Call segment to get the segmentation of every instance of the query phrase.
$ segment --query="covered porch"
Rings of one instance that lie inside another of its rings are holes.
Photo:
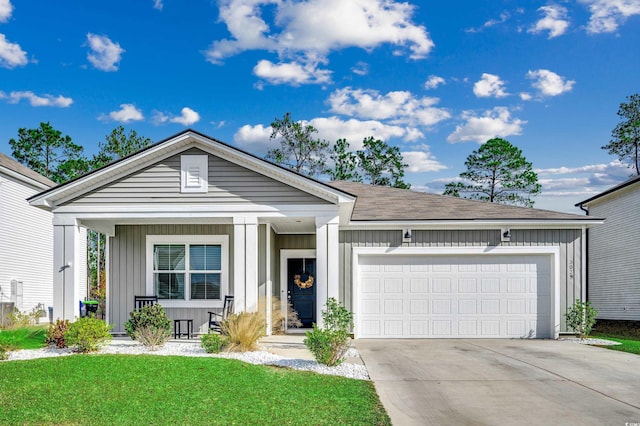
[[[134,307],[134,296],[156,295],[171,319],[192,319],[195,333],[207,332],[210,311],[221,311],[225,295],[234,295],[234,311],[262,311],[267,321],[267,334],[272,334],[272,318],[280,314],[287,316],[287,300],[304,319],[306,328],[313,322],[320,323],[322,310],[328,297],[339,298],[339,213],[337,206],[324,204],[261,214],[238,212],[222,218],[221,212],[153,213],[142,219],[144,213],[118,212],[117,218],[98,213],[81,215],[60,213],[54,214],[54,318],[73,320],[79,316],[79,303],[82,286],[79,272],[82,246],[80,242],[81,229],[86,228],[106,234],[106,321],[113,325],[113,334],[124,334],[124,324]],[[291,292],[295,277],[301,268],[304,282],[314,281],[307,289]]]

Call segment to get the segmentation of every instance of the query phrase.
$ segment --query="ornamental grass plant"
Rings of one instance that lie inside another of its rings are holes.
[[[263,315],[258,312],[241,312],[243,313],[234,314],[222,323],[222,333],[229,338],[229,343],[226,349],[231,352],[237,352],[256,351],[258,340],[265,335],[266,322]]]

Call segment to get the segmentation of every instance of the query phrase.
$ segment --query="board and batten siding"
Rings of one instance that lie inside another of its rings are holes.
[[[11,289],[11,280],[22,281],[23,298],[22,302],[17,308],[24,312],[33,309],[38,303],[42,303],[46,308],[53,305],[53,236],[52,213],[30,206],[25,199],[41,191],[29,185],[10,176],[0,173],[0,302],[10,302],[12,298]]]
[[[633,184],[589,205],[589,215],[605,219],[604,224],[588,229],[588,299],[598,311],[598,318],[617,320],[640,320],[640,251],[638,250],[640,238],[640,184]]]
[[[208,193],[180,193],[181,155],[205,155],[206,153],[195,148],[191,148],[148,167],[95,190],[65,204],[70,205],[146,203],[190,203],[251,204],[274,205],[297,204],[327,204],[328,202],[298,189],[213,155],[209,155],[208,168]]]
[[[116,226],[115,236],[109,238],[109,287],[108,291],[109,305],[109,322],[114,325],[112,332],[118,334],[126,332],[123,325],[128,319],[129,313],[133,310],[134,296],[146,294],[146,235],[229,235],[229,291],[233,295],[233,225],[199,224],[155,224],[153,225],[120,225]],[[174,319],[194,319],[194,331],[202,330],[208,322],[208,312],[212,308],[166,308],[168,317]]]
[[[500,230],[412,230],[413,239],[411,243],[402,243],[402,230],[341,230],[339,237],[339,250],[340,266],[339,275],[339,298],[349,310],[353,310],[353,292],[352,249],[356,247],[456,247],[499,246],[507,247],[516,246],[558,246],[560,250],[560,300],[561,332],[566,332],[564,313],[582,293],[581,264],[582,229],[537,230],[533,229],[511,229],[511,242],[500,242]]]

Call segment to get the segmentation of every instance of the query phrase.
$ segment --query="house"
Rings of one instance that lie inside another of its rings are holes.
[[[640,176],[636,176],[624,182],[577,204],[581,208],[586,211],[588,216],[605,218],[604,224],[589,230],[588,235],[588,299],[597,310],[599,319],[640,321],[640,253],[639,249],[640,233]]]
[[[55,183],[5,155],[0,153],[0,249],[0,305],[3,311],[0,315],[0,324],[7,313],[16,308],[24,312],[30,311],[40,303],[45,308],[52,305],[53,292],[51,271],[53,267],[53,230],[51,226],[53,214],[49,212],[32,208],[25,199],[55,185]]]
[[[252,311],[269,304],[258,303],[268,296],[279,297],[284,312],[288,298],[305,326],[322,321],[321,313],[328,297],[336,298],[355,314],[355,338],[444,337],[556,337],[565,330],[563,314],[576,298],[585,298],[584,261],[586,228],[603,221],[584,216],[494,204],[390,188],[344,182],[324,183],[298,174],[189,129],[84,176],[31,197],[29,203],[54,214],[54,316],[71,319],[78,315],[76,300],[79,285],[77,266],[79,231],[84,227],[107,234],[107,321],[114,325],[113,332],[122,334],[136,295],[157,295],[172,319],[192,319],[201,332],[205,330],[209,311],[221,308],[224,295],[233,294],[237,311]]]

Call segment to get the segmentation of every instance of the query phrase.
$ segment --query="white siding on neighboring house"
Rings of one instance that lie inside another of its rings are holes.
[[[598,318],[620,320],[640,320],[640,183],[636,183],[594,201],[588,204],[590,216],[605,218],[605,224],[589,229],[588,237],[588,298],[599,313]]]
[[[31,206],[26,202],[27,198],[41,191],[14,178],[0,172],[0,284],[1,290],[0,301],[11,301],[11,281],[16,280],[22,283],[23,296],[21,305],[17,306],[21,311],[29,311],[40,302],[46,307],[52,306],[53,238],[52,213]]]

